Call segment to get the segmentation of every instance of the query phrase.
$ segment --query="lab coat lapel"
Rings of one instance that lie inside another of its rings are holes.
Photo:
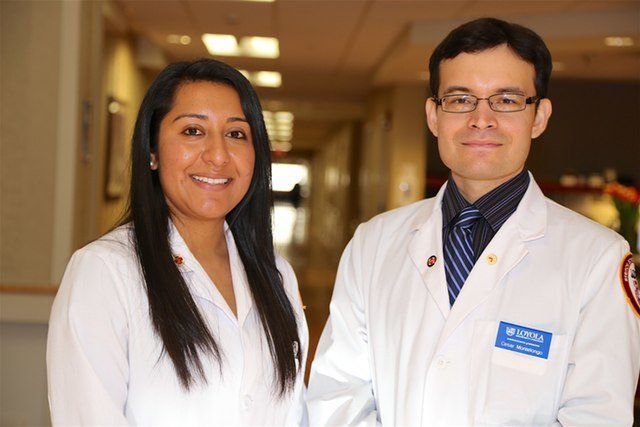
[[[253,306],[253,298],[249,288],[248,281],[245,270],[238,252],[232,232],[225,223],[225,230],[227,243],[227,247],[229,255],[233,286],[236,303],[237,319],[240,326],[242,326]]]
[[[494,289],[498,286],[506,275],[527,256],[526,242],[543,236],[546,228],[546,206],[544,197],[531,176],[531,182],[516,211],[502,227],[479,257],[452,308],[440,338],[438,348],[442,346],[455,330],[464,322],[465,318],[486,300]]]
[[[179,256],[181,261],[178,267],[182,274],[192,294],[196,297],[204,299],[212,303],[224,312],[226,316],[234,322],[238,321],[226,301],[201,265],[191,252],[175,225],[170,220],[170,243],[174,257]],[[236,275],[234,272],[234,258],[238,258],[237,251],[230,230],[225,222],[225,234],[227,241],[230,259],[230,267],[232,271],[232,279],[234,282],[234,293],[237,293],[236,283]],[[238,297],[236,294],[236,306],[239,316],[240,312]],[[244,274],[244,268],[241,273]],[[248,311],[245,306],[244,310]]]
[[[444,259],[442,253],[442,217],[441,202],[446,184],[439,190],[429,211],[420,213],[413,221],[415,230],[409,244],[409,255],[415,267],[418,271],[424,284],[436,303],[444,319],[449,315],[450,307],[444,269]],[[431,256],[435,256],[435,263],[429,268],[428,261]]]

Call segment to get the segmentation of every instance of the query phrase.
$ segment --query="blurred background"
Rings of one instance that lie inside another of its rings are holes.
[[[533,146],[528,166],[549,197],[625,235],[637,252],[638,190],[640,181],[640,2],[615,0],[495,1],[473,0],[443,1],[353,0],[198,1],[194,0],[138,1],[114,0],[74,1],[0,1],[1,78],[0,225],[0,425],[7,426],[49,425],[44,356],[49,309],[70,254],[111,228],[122,212],[127,197],[129,148],[133,124],[142,96],[159,70],[172,61],[214,56],[242,70],[258,90],[273,146],[274,230],[277,248],[293,265],[299,280],[311,333],[312,352],[325,322],[339,255],[358,224],[381,212],[433,195],[448,176],[424,120],[424,101],[429,96],[427,62],[432,49],[454,27],[475,17],[496,16],[531,27],[545,39],[555,60],[550,90],[554,111],[548,130]]]

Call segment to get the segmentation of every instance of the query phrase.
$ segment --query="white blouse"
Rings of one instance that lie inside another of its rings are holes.
[[[203,318],[208,325],[222,352],[222,368],[212,356],[201,356],[208,383],[199,382],[187,392],[182,387],[169,357],[162,353],[162,341],[153,329],[143,280],[131,240],[131,227],[123,226],[79,250],[71,258],[52,308],[47,347],[48,394],[53,425],[163,425],[170,426],[239,425],[306,425],[306,411],[304,401],[304,369],[308,346],[308,332],[293,270],[283,258],[277,256],[277,266],[282,275],[285,288],[296,314],[303,353],[303,363],[293,391],[282,398],[277,397],[273,362],[257,310],[254,306],[244,269],[230,229],[225,229],[237,309],[236,317],[206,273],[190,251],[175,227],[171,224],[170,243],[174,254],[182,258],[180,268]]]

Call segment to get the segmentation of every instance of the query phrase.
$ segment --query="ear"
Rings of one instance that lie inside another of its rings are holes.
[[[428,126],[432,134],[436,137],[438,136],[437,115],[437,105],[432,98],[428,98],[425,105],[425,109],[427,121]]]
[[[552,105],[549,99],[543,98],[545,99],[540,100],[536,110],[535,115],[531,133],[531,138],[534,139],[538,137],[543,133],[547,126],[550,117],[552,113]]]
[[[156,153],[151,153],[150,156],[150,169],[155,171],[156,170],[158,169],[158,162]]]

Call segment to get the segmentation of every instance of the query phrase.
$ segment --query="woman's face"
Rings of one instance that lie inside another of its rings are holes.
[[[239,97],[233,88],[221,84],[201,81],[181,85],[176,92],[173,107],[161,121],[158,140],[158,151],[152,157],[152,169],[158,170],[161,185],[172,216],[179,221],[209,221],[222,220],[242,200],[251,183],[255,160],[255,155],[250,127],[242,110]]]

